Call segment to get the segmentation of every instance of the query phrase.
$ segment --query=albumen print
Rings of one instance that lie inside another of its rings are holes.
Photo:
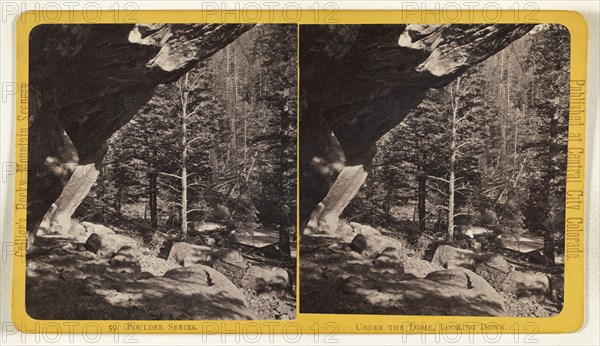
[[[295,318],[296,128],[297,25],[195,24],[39,25],[31,31],[29,51],[29,166],[27,212],[28,244],[26,290],[26,311],[32,318],[48,320],[227,320],[254,319],[277,320]]]
[[[300,31],[301,106],[300,115],[300,213],[302,224],[300,282],[301,313],[545,317],[557,316],[563,305],[567,139],[569,116],[570,31],[558,24],[529,25],[507,24],[441,25],[411,24],[407,25],[302,25]]]

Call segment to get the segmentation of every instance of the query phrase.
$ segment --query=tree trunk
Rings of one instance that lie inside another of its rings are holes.
[[[285,204],[287,195],[286,187],[284,182],[286,170],[286,155],[285,150],[289,145],[286,135],[287,127],[287,119],[290,115],[286,105],[280,115],[279,138],[280,138],[279,149],[279,177],[278,182],[280,194],[279,195],[279,208],[281,211],[281,218],[279,224],[279,249],[288,256],[291,257],[290,233],[289,233],[287,209]],[[244,143],[244,162],[246,162],[246,143]]]
[[[392,188],[390,187],[388,187],[385,200],[385,212],[388,219],[391,217],[391,208],[392,192]]]
[[[291,252],[290,235],[288,227],[284,225],[279,225],[279,249],[286,255],[291,257]]]
[[[459,77],[456,81],[456,85],[455,92],[452,96],[452,108],[451,131],[451,144],[450,142],[451,152],[449,174],[448,185],[449,183],[448,194],[448,224],[447,237],[450,241],[454,239],[454,232],[455,224],[454,226],[455,208],[455,171],[457,152],[457,134],[459,99],[458,95],[459,91],[461,78]]]
[[[548,258],[553,265],[555,262],[555,246],[552,229],[550,227],[546,227],[544,231],[544,245],[543,252],[544,256]]]
[[[116,195],[115,207],[115,211],[120,217],[122,214],[122,204],[123,190],[123,186],[121,185],[119,185]]]
[[[418,208],[419,232],[425,232],[426,228],[425,222],[426,214],[426,176],[424,171],[421,168],[418,177]]]
[[[182,112],[181,116],[182,122],[182,157],[181,180],[182,191],[181,196],[181,233],[183,237],[187,236],[188,227],[187,212],[188,211],[187,204],[187,161],[188,157],[187,146],[187,122],[188,86],[188,73],[184,77],[183,84],[181,88],[182,93],[181,97],[182,107]]]
[[[543,254],[553,263],[555,263],[555,247],[553,233],[554,214],[552,210],[553,197],[552,188],[552,182],[556,177],[556,173],[553,167],[553,159],[557,157],[558,155],[555,144],[555,130],[558,125],[556,120],[552,118],[549,125],[550,133],[550,142],[548,148],[546,163],[546,169],[547,173],[545,181],[546,196],[545,201],[546,204],[544,210],[545,217],[544,228],[544,245]]]
[[[157,195],[158,191],[157,186],[157,171],[151,170],[149,174],[149,201],[150,215],[151,225],[153,228],[157,228]]]
[[[172,203],[169,207],[169,214],[167,222],[168,226],[172,226],[171,227],[175,225],[175,217]]]

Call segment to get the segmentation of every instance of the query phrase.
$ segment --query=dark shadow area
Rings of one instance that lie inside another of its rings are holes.
[[[351,251],[346,251],[334,245],[340,239],[328,237],[304,236],[302,240],[302,259],[300,273],[301,287],[300,304],[302,313],[375,314],[416,315],[496,316],[507,315],[501,298],[487,282],[468,270],[461,269],[434,271],[425,278],[418,278],[413,274],[388,268],[380,268],[372,265],[369,260],[362,258]],[[468,278],[464,273],[471,274]]]
[[[26,310],[32,318],[40,319],[107,320],[242,320],[255,318],[248,308],[243,295],[225,276],[207,267],[193,267],[176,269],[167,273],[162,277],[152,277],[142,278],[142,274],[123,274],[115,271],[108,264],[108,260],[96,256],[84,250],[79,250],[77,245],[68,240],[59,238],[40,238],[40,248],[28,255],[28,262],[26,292]]]

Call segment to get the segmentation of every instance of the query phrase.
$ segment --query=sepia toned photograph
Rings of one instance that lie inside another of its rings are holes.
[[[461,316],[553,317],[562,312],[564,296],[565,215],[571,36],[566,28],[557,24],[522,25],[518,24],[398,24],[390,25],[300,25],[300,163],[300,313]]]
[[[29,123],[27,201],[26,312],[34,320],[288,320],[296,318],[296,220],[297,28],[296,24],[101,24],[36,25],[29,37]]]

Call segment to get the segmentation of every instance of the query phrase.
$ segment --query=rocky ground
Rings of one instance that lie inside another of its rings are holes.
[[[430,259],[425,261],[423,251],[416,251],[414,246],[399,238],[398,233],[353,223],[347,224],[343,223],[335,235],[304,235],[301,240],[300,293],[301,313],[342,313],[365,314],[494,316],[544,317],[553,316],[560,312],[562,299],[562,275],[559,270],[549,274],[536,267],[494,252],[461,249],[448,245],[439,245]]]
[[[167,234],[155,233],[149,236],[147,231],[134,231],[88,223],[76,223],[66,235],[41,235],[27,256],[26,308],[31,318],[42,319],[180,320],[235,319],[295,319],[295,259],[266,257],[263,249],[239,244],[231,237],[221,234],[217,245],[217,233],[180,242]]]

